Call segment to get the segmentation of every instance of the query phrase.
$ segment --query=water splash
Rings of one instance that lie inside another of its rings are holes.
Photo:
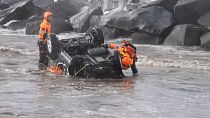
[[[204,51],[202,50],[198,47],[180,47],[164,46],[160,46],[142,45],[135,45],[137,46],[139,50],[138,59],[138,64],[142,66],[148,66],[161,67],[165,67],[182,68],[187,69],[206,70],[210,70],[210,61],[209,56],[210,58],[210,52]]]
[[[0,52],[6,52],[20,54],[30,56],[36,56],[38,54],[38,50],[26,49],[21,49],[9,47],[0,46]]]

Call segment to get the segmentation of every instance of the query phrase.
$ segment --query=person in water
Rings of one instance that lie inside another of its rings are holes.
[[[113,43],[105,44],[104,47],[106,48],[117,49],[119,52],[121,58],[122,68],[124,70],[126,70],[130,68],[132,69],[133,74],[137,74],[138,72],[137,67],[136,69],[136,64],[135,64],[137,60],[136,53],[136,47],[128,41],[126,40],[125,40],[120,44],[122,45],[118,45]]]
[[[38,43],[37,43],[39,47],[39,64],[43,64],[47,66],[48,66],[48,62],[49,62],[47,55],[47,44],[46,44],[47,42],[46,37],[47,33],[51,33],[51,26],[50,22],[52,18],[53,13],[48,11],[44,13],[44,19],[42,23],[40,24],[40,28],[38,38]]]

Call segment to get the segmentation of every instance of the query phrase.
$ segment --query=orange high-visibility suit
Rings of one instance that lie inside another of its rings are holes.
[[[134,65],[136,60],[136,49],[133,48],[133,46],[129,46],[129,45],[133,45],[127,42],[125,42],[120,46],[119,46],[115,44],[111,43],[109,44],[109,48],[116,49],[118,49],[119,52],[121,57],[122,65],[123,67],[121,68],[125,70],[127,69]]]
[[[52,16],[52,13],[50,12],[45,12],[44,15],[44,19],[42,23],[40,24],[40,28],[38,38],[44,41],[45,39],[44,38],[44,34],[47,33],[51,33],[51,25],[49,19],[50,16]]]
[[[46,39],[46,35],[47,33],[51,33],[51,29],[50,18],[52,15],[52,13],[50,12],[45,12],[44,15],[44,19],[42,23],[40,24],[40,28],[38,38],[38,43],[37,43],[39,47],[39,53],[40,57],[39,62],[41,64],[43,64],[47,66],[49,61],[47,55],[47,46],[46,41],[47,43]]]

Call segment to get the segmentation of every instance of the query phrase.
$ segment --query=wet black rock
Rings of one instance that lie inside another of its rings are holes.
[[[141,1],[139,0],[130,0],[129,4],[130,3],[139,3]]]
[[[181,46],[199,46],[201,44],[200,39],[201,36],[208,31],[207,29],[201,26],[188,24],[184,24],[186,25],[177,25],[167,38],[166,39],[165,38],[164,45]]]
[[[210,27],[210,12],[209,12],[205,14],[199,18],[198,23],[198,24],[203,26]]]
[[[174,7],[178,1],[179,0],[158,0],[144,5],[141,7],[146,8],[144,7],[158,6],[162,6],[167,10],[171,12],[172,12],[174,11]]]
[[[73,16],[79,12],[80,12],[81,8],[82,8],[81,5],[75,3],[78,3],[75,1],[70,2],[67,0],[61,1],[61,0],[57,2],[48,7],[47,10],[52,12],[53,13],[53,17],[56,18],[62,19],[66,19],[66,20]]]
[[[206,49],[210,50],[210,32],[209,32],[205,34],[200,38],[201,42],[201,47]]]
[[[23,0],[0,0],[1,3],[4,3],[9,5],[9,6],[21,1],[25,1]]]
[[[38,7],[34,6],[33,2],[30,0],[25,0],[27,1],[22,1],[15,4],[4,10],[0,11],[0,25],[3,25],[13,20],[25,20],[31,17],[36,15],[40,15],[42,13],[42,9]]]
[[[103,11],[101,7],[96,7],[98,8],[92,7],[84,7],[83,10],[74,16],[70,18],[70,22],[73,26],[74,30],[78,32],[86,32],[90,27],[90,21],[93,16],[102,15],[103,15]]]
[[[8,23],[3,25],[3,29],[4,28],[11,30],[16,30],[25,28],[26,24],[30,22],[34,22],[35,21],[40,20],[40,17],[31,17],[31,18],[24,20],[12,21]]]
[[[159,42],[159,37],[149,34],[145,33],[134,33],[131,35],[132,41],[133,43],[142,44],[150,44],[155,45],[159,44],[160,40]]]
[[[44,8],[44,9],[53,4],[54,2],[54,0],[33,0],[34,5],[40,7],[40,8]]]
[[[52,31],[50,32],[56,33],[56,34],[65,32],[72,31],[73,29],[70,23],[67,21],[59,19],[53,19],[51,23]],[[42,20],[38,20],[36,21],[27,23],[26,28],[26,32],[24,32],[28,35],[34,35],[39,33],[39,28],[41,21]]]
[[[175,6],[174,7],[174,15],[177,23],[180,24],[196,24],[198,19],[201,18],[199,17],[206,13],[210,10],[210,0],[179,0]]]
[[[124,13],[114,14],[109,21],[108,19],[107,21],[107,25],[108,25],[121,28],[123,29],[127,29],[131,30],[134,29],[138,29],[141,31],[142,31],[157,35],[161,34],[165,29],[171,26],[174,22],[173,15],[162,7],[158,6],[151,6],[153,7],[143,8],[139,8],[130,12],[126,13],[126,12]]]
[[[8,5],[4,3],[0,3],[0,10],[3,10],[9,8],[9,5]]]
[[[39,27],[41,22],[39,19],[38,21],[30,22],[26,24],[26,29],[25,34],[30,35],[38,35],[39,31]]]

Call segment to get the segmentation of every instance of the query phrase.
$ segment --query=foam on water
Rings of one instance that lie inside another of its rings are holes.
[[[24,55],[33,56],[34,55],[35,57],[38,53],[38,51],[31,50],[27,49],[20,49],[9,47],[0,46],[0,52],[8,52],[20,54]]]
[[[12,35],[17,36],[15,35],[22,36],[27,36],[25,33],[25,29],[15,30],[1,29],[0,30],[0,34],[3,35],[10,35],[10,36]]]
[[[164,46],[160,46],[142,45],[136,45],[140,50],[139,49],[138,59],[139,59],[137,64],[140,65],[145,66],[164,67],[182,68],[187,69],[209,70],[210,70],[210,52],[204,51],[199,48],[200,47],[180,47]],[[148,49],[149,54],[145,51],[141,51],[141,49]]]

